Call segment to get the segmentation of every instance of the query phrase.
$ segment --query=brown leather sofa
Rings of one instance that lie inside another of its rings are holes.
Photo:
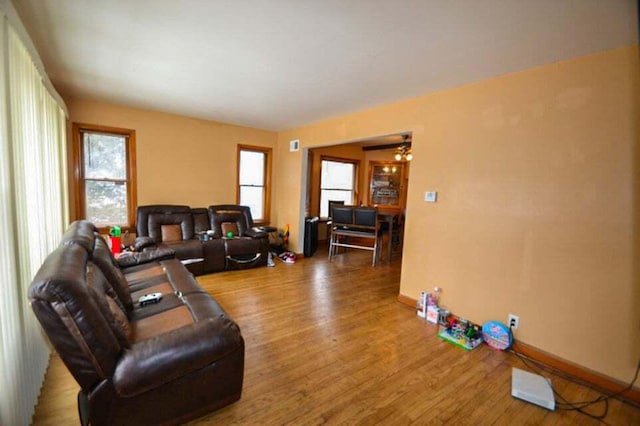
[[[81,388],[78,397],[81,424],[109,425],[179,424],[234,402],[241,397],[244,365],[244,341],[237,325],[216,301],[202,289],[180,261],[172,257],[172,251],[166,248],[137,254],[126,258],[126,268],[118,266],[105,242],[90,222],[81,221],[73,223],[63,236],[60,246],[48,256],[33,280],[28,293],[32,309],[57,352]],[[136,302],[142,294],[162,293],[161,301],[142,307]]]
[[[268,234],[255,228],[249,207],[237,205],[215,205],[208,208],[193,208],[182,205],[147,205],[138,207],[136,223],[136,248],[151,247],[167,247],[174,250],[177,258],[185,261],[188,269],[196,275],[232,269],[242,269],[266,265],[269,251]],[[229,229],[234,234],[233,238],[226,238]]]
[[[269,249],[268,233],[255,227],[249,207],[236,205],[214,205],[208,207],[208,214],[210,221],[210,228],[213,232],[213,240],[222,239],[225,247],[226,269],[243,269],[267,265]],[[226,237],[227,232],[232,232],[235,236],[231,239]]]

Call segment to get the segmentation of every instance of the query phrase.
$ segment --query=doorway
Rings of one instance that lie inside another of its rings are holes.
[[[406,194],[410,175],[411,153],[411,131],[397,134],[369,138],[320,147],[310,148],[306,159],[306,191],[303,197],[305,217],[319,217],[318,232],[317,238],[320,247],[327,247],[331,220],[329,208],[330,202],[343,201],[347,204],[378,207],[382,211],[393,214],[395,218],[393,224],[382,224],[390,227],[387,238],[392,246],[392,260],[400,259],[402,255],[404,220],[406,216]]]

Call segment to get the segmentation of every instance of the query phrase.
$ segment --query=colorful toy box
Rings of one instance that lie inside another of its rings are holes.
[[[427,308],[428,304],[429,294],[428,292],[422,291],[418,300],[416,308],[418,317],[425,319],[426,317]]]
[[[482,331],[481,327],[464,319],[450,315],[447,325],[440,325],[438,336],[442,339],[462,348],[466,350],[472,350],[483,342]]]
[[[427,321],[434,324],[438,324],[439,310],[438,306],[434,305],[429,305],[427,306],[426,319]]]

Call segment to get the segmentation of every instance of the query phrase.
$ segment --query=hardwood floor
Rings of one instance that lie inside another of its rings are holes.
[[[515,355],[494,350],[485,345],[467,352],[439,339],[436,327],[417,318],[415,311],[397,302],[401,261],[397,256],[391,264],[383,262],[373,269],[369,252],[351,251],[328,262],[325,250],[291,265],[276,261],[276,267],[222,273],[199,277],[199,281],[219,302],[239,324],[246,342],[245,378],[242,400],[196,421],[192,425],[225,424],[472,424],[533,424],[570,424],[588,425],[601,423],[574,411],[551,411],[511,398],[511,366],[527,369]],[[76,405],[77,386],[58,357],[53,356],[33,419],[36,425],[78,424]],[[640,408],[612,399],[605,424],[620,425],[640,424]],[[595,398],[599,393],[551,375],[554,386],[569,400],[580,401]]]

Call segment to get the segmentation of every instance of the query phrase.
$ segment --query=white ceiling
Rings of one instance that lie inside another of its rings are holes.
[[[51,80],[63,96],[90,99],[272,130],[282,130],[510,72],[638,42],[638,20],[636,0],[272,0],[264,1],[142,0],[12,0],[40,54]]]

